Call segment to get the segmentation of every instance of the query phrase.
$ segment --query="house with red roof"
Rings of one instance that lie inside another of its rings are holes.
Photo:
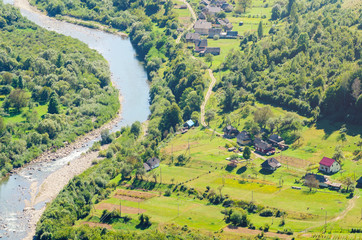
[[[338,172],[341,168],[340,164],[335,160],[330,158],[324,157],[323,157],[321,161],[318,163],[320,164],[319,169],[320,171],[328,173],[334,173]]]

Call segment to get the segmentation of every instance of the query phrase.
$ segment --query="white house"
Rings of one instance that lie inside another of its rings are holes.
[[[320,162],[319,170],[323,172],[330,173],[334,173],[338,172],[341,168],[340,164],[339,164],[336,160],[325,157],[323,157],[323,158]]]

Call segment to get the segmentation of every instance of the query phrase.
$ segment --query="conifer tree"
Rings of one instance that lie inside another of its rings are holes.
[[[58,114],[59,112],[59,103],[57,94],[54,92],[53,92],[50,97],[50,99],[48,107],[48,113],[53,114]]]

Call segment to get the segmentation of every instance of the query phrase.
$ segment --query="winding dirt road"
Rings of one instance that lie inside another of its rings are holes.
[[[192,21],[188,27],[180,34],[176,40],[176,43],[180,43],[181,38],[187,31],[191,30],[195,23],[197,19],[196,13],[194,11],[191,6],[186,0],[182,0],[187,7],[190,12],[192,16]]]
[[[202,126],[206,127],[206,128],[208,127],[206,123],[205,122],[205,108],[208,101],[211,95],[213,87],[214,87],[216,83],[216,79],[213,74],[213,71],[210,69],[208,69],[209,75],[211,79],[211,81],[207,92],[204,98],[204,100],[201,106],[201,122]],[[218,134],[220,134],[219,132]]]

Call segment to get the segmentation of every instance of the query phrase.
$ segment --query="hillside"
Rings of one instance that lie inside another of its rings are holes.
[[[139,56],[145,63],[151,82],[150,98],[151,110],[147,129],[141,129],[140,122],[121,129],[109,148],[100,153],[105,159],[71,181],[48,207],[37,226],[36,239],[90,238],[97,239],[233,239],[242,237],[248,239],[263,239],[267,238],[294,239],[336,238],[355,239],[360,231],[361,190],[356,187],[356,181],[361,175],[361,124],[360,107],[361,51],[360,8],[354,8],[353,1],[342,4],[337,1],[306,1],[254,1],[244,9],[237,3],[230,1],[235,10],[224,14],[239,32],[239,37],[232,39],[208,38],[209,46],[221,48],[221,54],[216,56],[203,56],[193,51],[194,43],[176,43],[178,25],[187,27],[191,19],[181,1],[121,1],[127,5],[120,6],[118,1],[86,2],[63,5],[59,14],[87,19],[86,14],[94,21],[104,23],[104,13],[114,16],[132,15],[131,22],[119,29],[127,32]],[[261,166],[270,156],[262,154],[252,142],[246,146],[237,145],[236,138],[221,137],[227,124],[249,132],[252,141],[258,138],[267,141],[272,134],[277,134],[283,138],[287,147],[274,148],[273,157],[282,165],[277,169],[267,170]],[[335,174],[319,171],[319,163],[323,157],[335,158],[342,168]],[[210,98],[206,103],[205,126],[199,126],[201,106],[210,81],[209,74],[215,76],[217,81],[210,94]],[[319,186],[314,176],[308,183],[306,174],[327,175],[329,187]],[[53,1],[33,2],[49,14]],[[198,15],[207,1],[189,1]],[[186,130],[182,124],[190,118],[197,125]],[[209,20],[215,25],[215,18],[209,16]],[[332,185],[341,187],[336,190],[331,189]],[[244,25],[236,26],[242,20]]]
[[[42,29],[24,18],[20,14],[14,7],[0,3],[0,17],[1,25],[0,38],[1,42],[0,51],[1,56],[0,67],[0,139],[0,178],[15,167],[19,167],[35,158],[46,150],[62,147],[65,142],[72,142],[79,136],[99,127],[116,115],[119,108],[118,93],[111,85],[107,62],[97,53],[79,41]]]

